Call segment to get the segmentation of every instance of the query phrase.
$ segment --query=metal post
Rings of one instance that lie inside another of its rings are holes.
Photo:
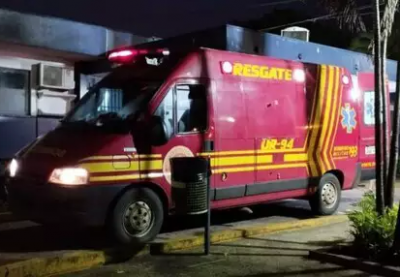
[[[204,244],[205,250],[205,255],[209,255],[210,253],[210,228],[211,210],[210,191],[210,175],[208,171],[207,178],[207,205],[206,222],[204,236],[205,234],[204,240],[205,246]],[[211,162],[209,161],[208,161],[209,163]]]

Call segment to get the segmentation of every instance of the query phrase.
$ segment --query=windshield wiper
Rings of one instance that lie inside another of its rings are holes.
[[[102,125],[114,122],[124,122],[124,119],[115,112],[111,112],[107,113],[101,114],[100,115],[92,121],[98,126],[102,126]]]
[[[84,119],[82,120],[70,121],[66,120],[62,120],[60,121],[62,125],[88,125],[89,123],[85,120]]]

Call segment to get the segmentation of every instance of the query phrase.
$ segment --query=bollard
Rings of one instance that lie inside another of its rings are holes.
[[[210,217],[211,212],[210,205],[210,177],[211,173],[209,159],[198,157],[177,157],[171,159],[171,189],[172,199],[175,204],[175,209],[178,214],[195,215],[206,214],[205,231],[205,236],[204,240],[205,244],[205,254],[208,255],[210,251]]]

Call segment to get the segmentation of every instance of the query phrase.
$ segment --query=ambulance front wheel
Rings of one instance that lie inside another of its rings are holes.
[[[310,198],[310,205],[312,210],[314,214],[321,215],[330,215],[334,214],[337,210],[339,206],[341,197],[341,186],[339,181],[335,175],[328,173],[323,176],[320,180],[316,193]]]
[[[110,225],[112,234],[118,243],[126,245],[129,244],[143,244],[153,240],[159,233],[163,224],[164,216],[163,204],[158,195],[152,190],[148,188],[142,188],[138,189],[133,189],[128,191],[120,198],[112,212]]]

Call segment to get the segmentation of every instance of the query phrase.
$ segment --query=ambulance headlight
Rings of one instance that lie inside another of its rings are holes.
[[[60,168],[54,169],[49,179],[49,182],[56,184],[65,185],[83,185],[88,183],[89,178],[89,174],[87,170],[83,168],[76,167],[73,167],[69,168]]]
[[[19,166],[18,161],[16,159],[12,159],[9,165],[8,164],[8,168],[10,176],[11,177],[15,177],[17,173]]]

